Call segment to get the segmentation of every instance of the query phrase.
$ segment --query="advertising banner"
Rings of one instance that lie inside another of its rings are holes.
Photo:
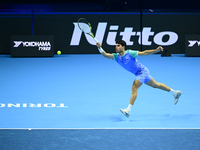
[[[186,35],[185,38],[185,55],[188,56],[200,56],[200,35]]]
[[[54,47],[53,40],[53,36],[51,35],[28,35],[24,36],[11,36],[11,56],[14,57],[53,57],[54,55],[54,50],[53,45]]]
[[[78,24],[78,18],[86,18],[87,21],[91,23],[93,33],[97,40],[102,43],[102,47],[109,53],[115,52],[115,40],[120,39],[126,40],[127,44],[127,48],[140,49],[140,44],[138,44],[138,40],[141,29],[140,24],[140,13],[87,13],[83,14],[78,14],[60,15],[60,17],[53,17],[50,15],[45,14],[41,16],[41,14],[35,14],[35,33],[38,34],[46,30],[45,24],[48,24],[48,29],[50,33],[54,35],[56,46],[56,51],[61,50],[63,55],[64,53],[69,54],[100,54],[96,46],[96,42],[89,35],[85,34],[79,29]]]
[[[173,13],[143,13],[141,19],[141,14],[136,12],[137,13],[87,13],[83,14],[79,13],[75,14],[72,13],[67,15],[64,14],[59,17],[53,17],[53,15],[43,14],[45,15],[36,14],[35,19],[35,34],[46,33],[46,28],[45,24],[48,24],[48,29],[50,34],[54,35],[56,44],[55,47],[56,51],[61,50],[63,54],[92,54],[99,53],[95,45],[95,41],[89,36],[84,34],[79,28],[77,22],[79,18],[85,18],[91,23],[92,27],[92,31],[97,40],[102,43],[102,46],[106,52],[115,52],[115,40],[120,39],[125,40],[127,44],[127,49],[140,50],[156,49],[158,46],[162,46],[171,54],[185,54],[185,35],[189,33],[192,34],[200,34],[200,30],[198,30],[200,25],[200,20],[198,23],[199,14]],[[142,43],[142,49],[140,48]]]
[[[154,49],[161,45],[169,54],[185,54],[185,45],[188,41],[185,44],[185,35],[200,35],[200,31],[199,29],[200,23],[199,19],[200,13],[167,13],[143,12],[142,14],[139,12],[122,13],[112,12],[74,12],[52,13],[34,12],[34,36],[39,35],[46,35],[44,36],[52,35],[54,44],[52,42],[50,52],[44,45],[43,48],[27,46],[31,43],[21,43],[18,48],[12,46],[16,45],[12,40],[10,43],[10,35],[24,35],[31,34],[31,29],[30,18],[23,17],[19,17],[16,19],[20,19],[20,22],[13,17],[8,22],[8,18],[4,17],[0,18],[0,23],[4,24],[7,23],[1,32],[0,54],[13,53],[10,55],[23,56],[52,56],[58,51],[62,51],[62,54],[99,54],[95,41],[89,36],[83,33],[78,26],[78,18],[85,18],[92,24],[92,31],[97,40],[102,43],[102,46],[105,51],[111,53],[115,52],[115,40],[125,40],[127,44],[127,49],[140,50],[145,50]],[[16,39],[16,41],[33,42],[26,38],[24,39]],[[30,27],[24,26],[21,22],[29,22]],[[11,27],[16,21],[18,26]],[[24,48],[23,50],[13,51],[20,48]],[[32,39],[36,42],[41,42],[37,39]],[[45,42],[46,40],[41,39]]]

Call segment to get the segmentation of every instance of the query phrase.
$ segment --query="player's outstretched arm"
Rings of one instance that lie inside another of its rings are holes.
[[[159,47],[155,49],[142,51],[138,52],[138,55],[148,55],[153,54],[158,52],[163,51],[163,47],[159,46]]]
[[[96,44],[100,53],[105,57],[109,59],[114,59],[114,56],[112,54],[108,53],[107,53],[102,49],[101,44],[102,43],[98,42]]]

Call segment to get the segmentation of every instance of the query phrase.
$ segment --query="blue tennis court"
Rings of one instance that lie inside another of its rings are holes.
[[[128,119],[120,113],[119,108],[127,108],[131,92],[132,83],[135,76],[128,72],[118,65],[115,61],[104,58],[100,55],[95,55],[62,55],[51,58],[12,58],[7,55],[0,56],[1,67],[0,82],[1,99],[0,106],[1,115],[0,128],[200,128],[199,92],[200,86],[200,82],[198,79],[200,73],[199,69],[200,57],[184,57],[184,55],[174,55],[171,57],[161,57],[160,55],[142,56],[138,57],[139,61],[148,67],[152,76],[156,81],[161,82],[176,90],[181,90],[183,93],[177,106],[173,104],[174,99],[170,93],[152,88],[146,85],[142,85],[138,92],[138,96],[135,104],[132,109],[131,115]]]
[[[150,73],[156,81],[161,82],[176,90],[180,90],[183,92],[177,105],[173,104],[174,99],[170,93],[166,92],[144,85],[139,89],[137,99],[132,109],[130,118],[126,118],[119,110],[128,106],[133,81],[135,77],[118,65],[115,61],[104,58],[98,54],[91,54],[89,55],[56,55],[52,58],[12,58],[8,55],[0,55],[1,70],[0,79],[0,99],[0,125],[2,137],[7,132],[15,134],[15,132],[22,134],[27,129],[31,129],[36,134],[43,133],[38,130],[52,129],[48,132],[53,132],[65,130],[64,133],[72,132],[92,132],[91,138],[96,135],[100,138],[104,131],[108,132],[104,134],[109,134],[114,131],[119,132],[145,132],[149,129],[157,129],[155,130],[148,130],[148,133],[153,132],[159,132],[158,135],[163,134],[160,132],[172,132],[173,134],[168,133],[166,138],[172,136],[178,132],[185,133],[184,135],[191,136],[194,138],[191,144],[197,146],[193,148],[199,148],[199,130],[194,130],[200,128],[200,118],[199,99],[200,95],[199,91],[200,87],[199,72],[200,57],[186,57],[181,54],[175,54],[170,57],[162,57],[158,54],[147,56],[139,56],[138,60],[144,64],[150,71]],[[77,133],[77,141],[80,140]],[[144,140],[149,140],[142,136]],[[168,129],[166,130],[158,130],[159,129]],[[154,139],[149,139],[155,142]]]

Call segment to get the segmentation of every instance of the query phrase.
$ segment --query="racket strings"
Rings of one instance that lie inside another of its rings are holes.
[[[85,23],[79,22],[79,26],[82,31],[86,33],[90,33],[91,31],[91,29],[89,25]]]
[[[94,38],[94,36],[92,32],[92,28],[90,23],[84,18],[80,18],[78,21],[78,26],[80,29],[81,30],[85,33],[89,35],[93,38]]]

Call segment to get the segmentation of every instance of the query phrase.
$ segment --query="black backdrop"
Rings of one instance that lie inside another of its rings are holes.
[[[64,53],[74,54],[81,53],[98,53],[90,39],[86,39],[84,35],[76,37],[78,41],[80,39],[78,46],[71,44],[76,22],[80,17],[86,17],[92,24],[94,33],[96,33],[99,24],[106,24],[105,32],[103,38],[97,39],[102,42],[104,48],[109,52],[113,52],[113,44],[109,44],[116,39],[127,39],[129,44],[128,44],[127,48],[143,50],[154,48],[159,45],[163,46],[171,53],[185,53],[185,35],[196,35],[200,34],[199,25],[200,27],[200,10],[199,8],[200,4],[199,0],[182,1],[178,0],[177,1],[167,0],[119,0],[75,0],[71,1],[53,0],[32,0],[28,1],[22,0],[14,1],[16,0],[2,0],[0,3],[0,54],[10,54],[10,37],[13,35],[31,35],[33,30],[35,35],[54,35],[54,51],[60,50]],[[170,45],[162,45],[162,43],[172,40],[170,35],[158,36],[164,33],[173,33],[177,35],[177,41]],[[143,36],[143,42],[149,43],[151,44],[145,44],[141,47],[138,40],[140,36],[138,35],[143,31],[150,31]],[[131,35],[124,35],[125,28],[133,34]],[[159,37],[161,42],[157,42]],[[116,37],[110,36],[116,34]],[[32,12],[34,12],[34,16],[33,18]],[[98,30],[98,32],[104,32]]]
[[[141,50],[139,39],[141,31],[149,31],[143,34],[143,42],[150,43],[143,45],[142,49],[151,49],[161,45],[171,53],[177,54],[185,53],[185,35],[196,35],[200,34],[199,28],[200,24],[199,13],[173,13],[143,12],[142,16],[142,27],[140,19],[141,19],[140,12],[130,13],[115,13],[111,12],[107,13],[80,13],[76,12],[72,13],[67,12],[55,13],[47,13],[35,12],[34,19],[34,35],[54,35],[54,51],[61,50],[64,55],[64,53],[73,54],[82,54],[80,53],[91,54],[98,53],[92,38],[87,38],[75,27],[77,20],[81,17],[85,17],[90,21],[93,27],[93,31],[96,36],[97,33],[97,39],[102,42],[103,48],[108,52],[114,52],[114,44],[115,39],[121,39],[125,38],[128,44],[126,48],[136,49]],[[0,54],[10,54],[10,37],[13,35],[32,35],[32,17],[31,13],[5,14],[6,13],[0,15],[0,24],[1,28],[0,33]],[[176,36],[174,40],[173,40],[167,32]],[[72,39],[75,41],[73,45]],[[171,40],[171,44],[167,43]]]
[[[55,4],[62,4],[61,6],[63,6],[63,4],[72,4],[73,2],[76,6],[80,6],[78,5],[79,3],[84,4],[90,4],[90,7],[92,3],[92,6],[98,8],[95,6],[102,6],[103,12],[105,9],[113,11],[119,10],[123,10],[122,7],[125,7],[126,10],[133,9],[140,9],[138,8],[147,9],[168,9],[166,10],[179,9],[185,10],[194,9],[199,9],[200,3],[200,1],[198,0],[188,0],[190,1],[182,0],[72,0],[74,1],[66,0],[28,0],[30,1],[24,0],[1,0],[0,4],[2,6],[6,4]],[[37,7],[39,6],[34,6]],[[81,9],[83,8],[78,8]]]

